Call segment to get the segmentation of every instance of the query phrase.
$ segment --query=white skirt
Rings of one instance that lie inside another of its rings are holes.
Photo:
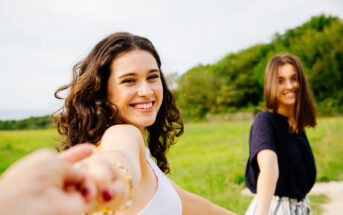
[[[287,197],[283,197],[273,196],[270,206],[269,210],[268,215],[312,215],[312,211],[309,205],[310,201],[306,196],[302,201],[298,201],[295,199],[291,199]],[[256,214],[257,206],[257,196],[255,196],[245,214],[246,215],[254,215]]]

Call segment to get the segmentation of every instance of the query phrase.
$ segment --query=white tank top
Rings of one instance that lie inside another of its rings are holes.
[[[146,158],[149,164],[153,170],[158,180],[157,191],[147,205],[137,215],[182,215],[182,205],[181,200],[168,178],[166,177],[156,164],[151,158],[149,149],[146,148]]]

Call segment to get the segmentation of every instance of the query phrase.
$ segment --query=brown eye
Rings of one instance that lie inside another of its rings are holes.
[[[159,78],[159,75],[152,75],[148,77],[148,80],[157,79]]]
[[[124,79],[121,83],[121,84],[128,83],[134,83],[134,79],[128,78],[129,79]]]

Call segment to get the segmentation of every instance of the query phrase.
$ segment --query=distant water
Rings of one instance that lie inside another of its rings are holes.
[[[25,119],[31,117],[42,116],[49,115],[54,111],[50,110],[46,110],[32,109],[0,109],[0,120],[18,120]]]

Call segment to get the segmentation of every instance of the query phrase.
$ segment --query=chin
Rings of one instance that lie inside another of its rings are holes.
[[[281,102],[279,103],[283,103],[285,105],[290,106],[291,105],[295,105],[296,101],[295,99],[284,99],[279,101]]]
[[[288,104],[289,105],[296,105],[294,104],[296,103],[294,99],[293,101],[289,101]]]
[[[285,103],[285,106],[292,107],[296,104],[292,102],[293,103]]]
[[[147,123],[146,122],[145,127],[148,127],[154,124],[154,122],[149,122],[151,123]]]
[[[136,124],[140,127],[148,127],[154,124],[155,120],[143,120],[141,121],[139,121],[141,122]]]

